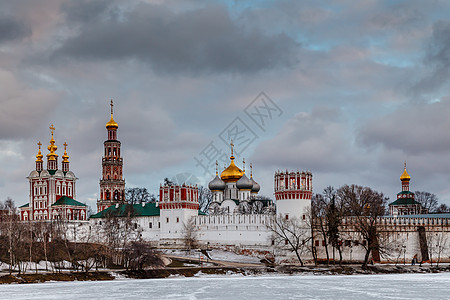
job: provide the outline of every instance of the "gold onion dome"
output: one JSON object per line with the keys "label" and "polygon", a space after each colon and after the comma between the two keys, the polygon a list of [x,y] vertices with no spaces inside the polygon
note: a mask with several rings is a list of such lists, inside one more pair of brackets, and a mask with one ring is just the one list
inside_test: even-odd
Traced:
{"label": "gold onion dome", "polygon": [[234,182],[240,179],[244,174],[244,172],[239,168],[235,165],[234,161],[235,157],[233,156],[230,157],[231,161],[230,165],[221,173],[221,179],[226,182]]}
{"label": "gold onion dome", "polygon": [[43,159],[42,161],[43,156],[41,152],[41,144],[42,146],[41,142],[38,142],[39,150],[38,149],[38,154],[36,156],[36,162],[43,162]]}
{"label": "gold onion dome", "polygon": [[66,148],[68,144],[66,142],[62,145],[64,145],[64,154],[62,155],[63,161],[64,162],[70,162],[68,161],[69,157],[66,151]]}
{"label": "gold onion dome", "polygon": [[117,129],[118,127],[118,123],[115,122],[113,118],[113,100],[111,100],[111,117],[110,121],[106,123],[106,127],[108,130],[111,129]]}
{"label": "gold onion dome", "polygon": [[410,176],[407,172],[406,167],[406,161],[404,165],[404,170],[401,176],[400,175],[400,180],[403,181],[407,180],[408,182],[411,178]]}
{"label": "gold onion dome", "polygon": [[47,154],[48,160],[56,160],[56,156],[57,157],[59,156],[54,152],[59,148],[55,145],[55,141],[53,135],[55,128],[53,124],[49,127],[51,130],[51,137],[50,144],[47,148],[50,152],[51,153]]}

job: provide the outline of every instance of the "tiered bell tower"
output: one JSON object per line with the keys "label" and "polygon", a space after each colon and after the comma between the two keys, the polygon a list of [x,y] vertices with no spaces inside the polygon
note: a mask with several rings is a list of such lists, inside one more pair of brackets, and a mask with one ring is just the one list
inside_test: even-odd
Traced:
{"label": "tiered bell tower", "polygon": [[123,161],[120,150],[121,142],[117,140],[117,133],[118,125],[113,118],[113,102],[111,99],[111,119],[106,125],[108,139],[104,143],[104,155],[102,159],[102,178],[100,181],[100,198],[97,202],[97,211],[99,212],[107,208],[112,205],[119,204],[123,204],[126,202],[125,197],[125,181],[123,178]]}

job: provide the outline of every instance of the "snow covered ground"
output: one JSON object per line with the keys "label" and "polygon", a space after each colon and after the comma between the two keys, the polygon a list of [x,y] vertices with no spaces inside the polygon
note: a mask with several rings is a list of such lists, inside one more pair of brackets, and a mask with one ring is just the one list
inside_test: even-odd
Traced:
{"label": "snow covered ground", "polygon": [[203,276],[187,278],[179,278],[132,280],[123,280],[87,282],[62,282],[35,284],[7,285],[0,285],[0,299],[7,299],[140,299],[294,299],[439,299],[449,299],[450,273],[440,273],[436,274],[403,274],[379,275],[325,276],[300,275],[292,276],[248,276],[244,277],[232,276]]}

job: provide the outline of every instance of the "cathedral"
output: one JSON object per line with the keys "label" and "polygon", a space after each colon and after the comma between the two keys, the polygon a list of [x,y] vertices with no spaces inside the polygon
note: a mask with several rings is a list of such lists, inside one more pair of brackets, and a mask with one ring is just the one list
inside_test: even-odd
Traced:
{"label": "cathedral", "polygon": [[230,165],[221,172],[220,178],[218,175],[218,165],[216,160],[216,175],[214,179],[209,182],[208,186],[213,195],[211,203],[209,207],[209,214],[214,215],[220,214],[257,212],[261,213],[269,211],[273,208],[273,204],[271,200],[258,199],[258,193],[260,189],[260,185],[253,179],[252,168],[252,164],[250,164],[250,177],[249,179],[245,173],[245,159],[243,162],[243,169],[238,168],[234,161],[235,159],[233,151],[234,143],[230,143],[231,148]]}
{"label": "cathedral", "polygon": [[27,178],[29,182],[29,202],[19,207],[20,219],[23,221],[46,220],[64,219],[69,220],[87,220],[87,206],[84,204],[75,200],[76,196],[76,177],[69,167],[69,157],[67,153],[67,148],[68,144],[64,142],[64,153],[62,156],[62,169],[58,169],[58,154],[56,154],[57,146],[54,137],[55,126],[50,125],[51,135],[50,143],[47,148],[49,152],[46,156],[47,158],[47,169],[44,169],[44,162],[41,150],[42,143],[38,143],[39,148],[35,163],[35,170],[32,170]]}

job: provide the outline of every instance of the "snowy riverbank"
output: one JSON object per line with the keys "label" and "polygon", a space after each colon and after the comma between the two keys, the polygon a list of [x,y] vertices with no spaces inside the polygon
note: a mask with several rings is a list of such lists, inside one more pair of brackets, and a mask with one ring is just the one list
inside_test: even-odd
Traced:
{"label": "snowy riverbank", "polygon": [[49,273],[41,272],[37,274],[30,273],[26,274],[11,274],[0,276],[0,283],[39,283],[51,281],[98,281],[124,279],[150,279],[154,278],[193,277],[240,276],[297,275],[372,275],[379,274],[434,273],[446,273],[450,272],[450,266],[446,265],[437,267],[428,265],[419,266],[387,265],[379,265],[369,266],[363,270],[360,265],[334,266],[304,266],[286,266],[268,267],[263,266],[255,267],[238,267],[208,266],[170,267],[159,269],[154,269],[134,271],[118,270],[109,270],[97,272],[72,272],[66,271],[59,273]]}

